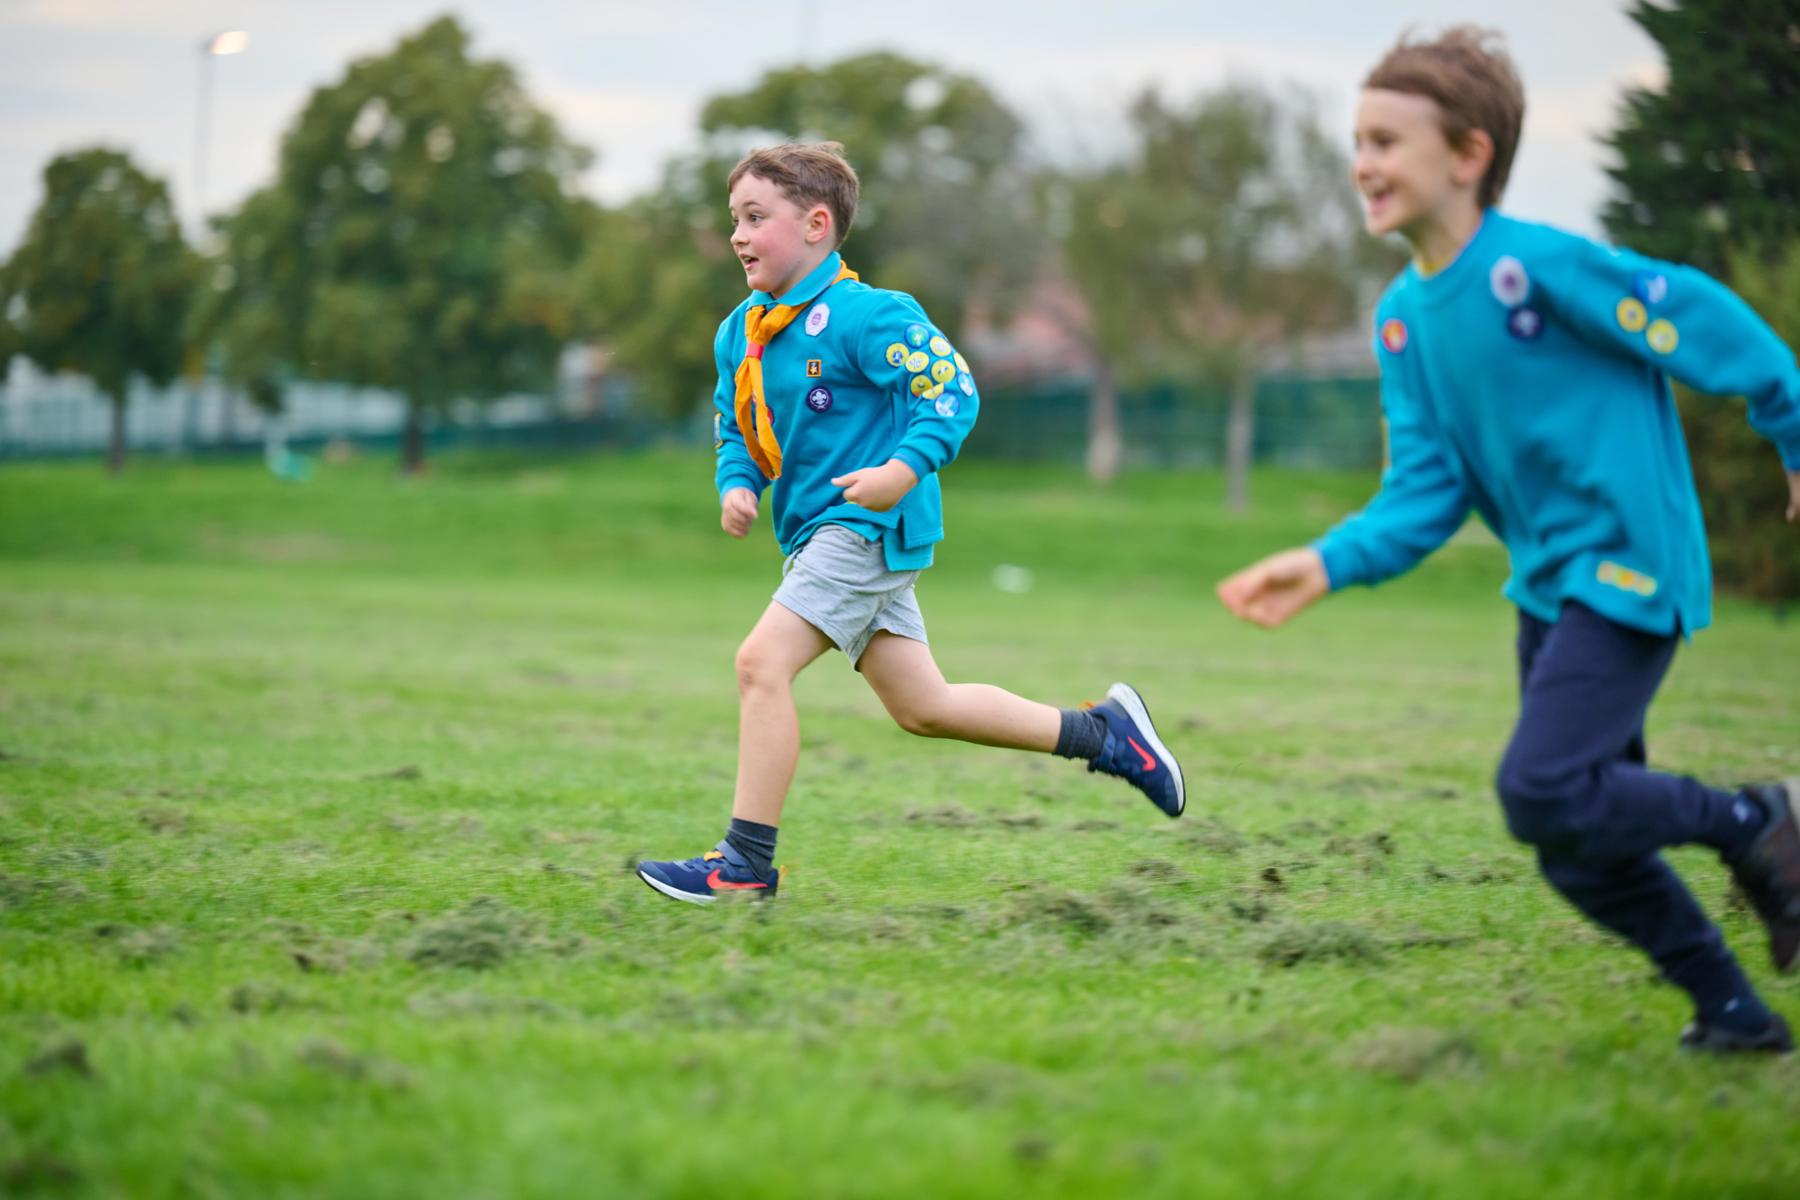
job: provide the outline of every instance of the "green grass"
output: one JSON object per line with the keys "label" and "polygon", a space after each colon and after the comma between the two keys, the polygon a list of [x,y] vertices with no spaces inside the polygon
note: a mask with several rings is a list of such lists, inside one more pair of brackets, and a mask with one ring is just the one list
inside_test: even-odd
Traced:
{"label": "green grass", "polygon": [[[85,463],[0,469],[0,1192],[174,1197],[963,1196],[1781,1196],[1800,1175],[1796,1063],[1690,1061],[1672,1053],[1684,999],[1553,897],[1504,829],[1489,782],[1514,712],[1512,624],[1499,548],[1467,534],[1404,582],[1337,599],[1275,636],[1233,623],[1209,596],[1213,580],[1256,555],[1313,535],[1367,494],[1370,478],[1264,474],[1254,515],[1226,516],[1216,477],[1145,473],[1099,493],[1061,469],[958,464],[946,480],[951,535],[920,593],[944,671],[1066,705],[1128,677],[1146,693],[1191,782],[1188,816],[1169,823],[1123,786],[1049,758],[913,739],[896,729],[841,657],[826,658],[799,681],[804,749],[779,856],[791,867],[781,900],[693,909],[658,899],[630,873],[636,857],[692,854],[715,841],[727,816],[736,747],[732,651],[766,602],[780,564],[765,522],[742,544],[718,532],[705,455],[570,460],[447,459],[416,483],[366,459],[284,486],[250,466],[139,465],[117,482]],[[1799,627],[1727,601],[1714,628],[1683,651],[1650,723],[1658,762],[1721,780],[1800,772]],[[1689,851],[1675,857],[1773,1002],[1800,1017],[1800,986],[1771,977],[1754,921],[1728,907],[1717,863]],[[1036,587],[1021,596],[991,586],[997,563],[1029,567]]]}

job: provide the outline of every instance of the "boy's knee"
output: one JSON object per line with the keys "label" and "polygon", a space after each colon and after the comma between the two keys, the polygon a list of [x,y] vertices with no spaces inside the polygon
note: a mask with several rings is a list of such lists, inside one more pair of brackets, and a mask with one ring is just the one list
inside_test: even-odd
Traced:
{"label": "boy's knee", "polygon": [[1554,774],[1509,755],[1502,760],[1496,775],[1495,784],[1509,830],[1516,839],[1529,845],[1552,848],[1567,842],[1576,832],[1574,821],[1579,780],[1573,776]]}
{"label": "boy's knee", "polygon": [[781,685],[785,681],[780,678],[781,673],[773,658],[752,640],[746,640],[738,649],[734,665],[737,682],[740,693],[753,691]]}
{"label": "boy's knee", "polygon": [[892,715],[902,730],[920,737],[933,738],[944,737],[947,731],[947,726],[940,711],[928,706],[912,706],[890,711]]}

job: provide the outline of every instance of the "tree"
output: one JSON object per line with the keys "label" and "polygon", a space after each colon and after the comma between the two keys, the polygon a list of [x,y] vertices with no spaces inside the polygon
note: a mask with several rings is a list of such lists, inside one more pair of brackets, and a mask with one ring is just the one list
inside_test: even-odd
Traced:
{"label": "tree", "polygon": [[[1626,91],[1619,126],[1606,140],[1619,157],[1610,170],[1616,190],[1603,211],[1604,224],[1615,240],[1650,255],[1697,265],[1727,281],[1791,343],[1800,337],[1800,119],[1800,6],[1793,0],[1676,0],[1665,5],[1639,1],[1629,13],[1662,48],[1668,69],[1664,87]],[[1800,598],[1800,558],[1782,514],[1781,478],[1768,443],[1747,428],[1740,408],[1704,402],[1680,389],[1682,418],[1704,507],[1719,582],[1769,600]]]}
{"label": "tree", "polygon": [[981,82],[885,52],[854,57],[819,68],[799,66],[771,71],[746,91],[714,97],[702,108],[698,149],[671,162],[657,191],[617,217],[627,231],[599,242],[586,274],[590,299],[620,364],[632,369],[661,406],[672,412],[687,412],[713,378],[712,332],[745,292],[729,249],[725,181],[745,150],[785,140],[841,141],[862,182],[862,198],[845,256],[866,282],[914,294],[940,325],[954,332],[971,302],[1004,311],[1036,273],[1041,246],[1032,217],[1031,177],[1024,163],[1022,125]]}
{"label": "tree", "polygon": [[124,467],[127,391],[134,375],[163,386],[173,379],[183,362],[182,329],[195,275],[195,262],[181,236],[165,184],[143,173],[125,154],[101,147],[58,156],[44,170],[45,197],[30,221],[24,240],[0,274],[0,311],[9,327],[0,344],[52,371],[77,371],[90,376],[112,403],[108,466],[115,474]]}
{"label": "tree", "polygon": [[391,52],[353,62],[342,81],[317,89],[282,142],[277,178],[219,226],[224,242],[205,319],[227,374],[269,404],[277,377],[291,372],[392,389],[407,397],[402,461],[410,473],[423,465],[425,420],[458,399],[482,399],[549,384],[575,319],[568,267],[578,253],[589,206],[572,194],[576,176],[590,161],[525,94],[509,64],[470,58],[468,34],[447,16],[400,42]]}
{"label": "tree", "polygon": [[1341,329],[1355,318],[1372,257],[1358,230],[1358,216],[1344,158],[1321,132],[1311,106],[1241,85],[1200,97],[1188,107],[1170,106],[1153,90],[1140,97],[1129,114],[1135,144],[1123,161],[1063,177],[1049,195],[1058,213],[1063,264],[1088,303],[1079,327],[1097,363],[1089,447],[1089,474],[1104,481],[1117,470],[1120,448],[1116,427],[1116,388],[1122,372],[1138,376],[1177,371],[1225,382],[1232,396],[1226,441],[1232,507],[1247,505],[1255,383],[1273,352],[1302,334]]}
{"label": "tree", "polygon": [[1660,89],[1635,88],[1625,91],[1619,127],[1605,140],[1619,156],[1608,170],[1617,188],[1602,214],[1612,237],[1651,256],[1688,262],[1716,275],[1726,274],[1732,248],[1755,244],[1779,251],[1787,240],[1800,235],[1800,25],[1800,6],[1793,0],[1680,0],[1670,3],[1639,0],[1628,13],[1659,45],[1666,59],[1667,81]]}

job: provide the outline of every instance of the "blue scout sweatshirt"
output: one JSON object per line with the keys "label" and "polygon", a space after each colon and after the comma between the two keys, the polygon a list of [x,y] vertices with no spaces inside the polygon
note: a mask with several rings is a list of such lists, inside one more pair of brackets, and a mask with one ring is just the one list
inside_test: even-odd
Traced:
{"label": "blue scout sweatshirt", "polygon": [[1700,509],[1668,379],[1673,377],[1703,392],[1747,397],[1750,425],[1774,443],[1787,470],[1800,470],[1800,374],[1793,354],[1738,297],[1700,271],[1608,248],[1572,234],[1488,212],[1475,236],[1448,268],[1427,278],[1410,266],[1390,285],[1377,308],[1375,350],[1380,367],[1391,463],[1372,502],[1317,541],[1333,589],[1375,583],[1408,570],[1454,534],[1472,508],[1508,548],[1513,572],[1503,593],[1531,616],[1554,622],[1566,600],[1576,600],[1618,623],[1655,634],[1698,631],[1711,621],[1711,573]]}
{"label": "blue scout sweatshirt", "polygon": [[[755,291],[719,326],[714,346],[719,378],[715,394],[716,487],[720,496],[740,486],[761,495],[770,484],[750,458],[735,416],[735,373],[746,352],[745,311],[758,304],[808,305],[765,349],[762,362],[765,393],[782,453],[781,476],[771,485],[774,530],[784,555],[794,553],[822,523],[842,524],[882,543],[889,570],[923,569],[932,563],[933,545],[944,538],[941,493],[936,472],[953,459],[975,420],[980,398],[967,364],[912,297],[847,279],[832,285],[842,263],[835,253],[778,300]],[[881,466],[894,457],[903,460],[920,480],[893,509],[881,514],[847,502],[830,480],[861,468]]]}

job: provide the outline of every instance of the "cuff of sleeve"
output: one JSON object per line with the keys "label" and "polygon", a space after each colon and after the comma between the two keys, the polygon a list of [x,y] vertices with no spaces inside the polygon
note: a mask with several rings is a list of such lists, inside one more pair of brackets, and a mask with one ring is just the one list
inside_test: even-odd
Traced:
{"label": "cuff of sleeve", "polygon": [[1312,547],[1320,556],[1325,568],[1330,591],[1335,592],[1358,583],[1353,566],[1355,557],[1353,552],[1341,542],[1325,536],[1312,543]]}
{"label": "cuff of sleeve", "polygon": [[726,493],[737,488],[747,488],[760,498],[766,482],[758,473],[754,473],[735,470],[717,480],[717,490],[721,503]]}
{"label": "cuff of sleeve", "polygon": [[903,446],[895,450],[891,456],[907,464],[914,472],[921,481],[934,470],[930,465],[917,451]]}

